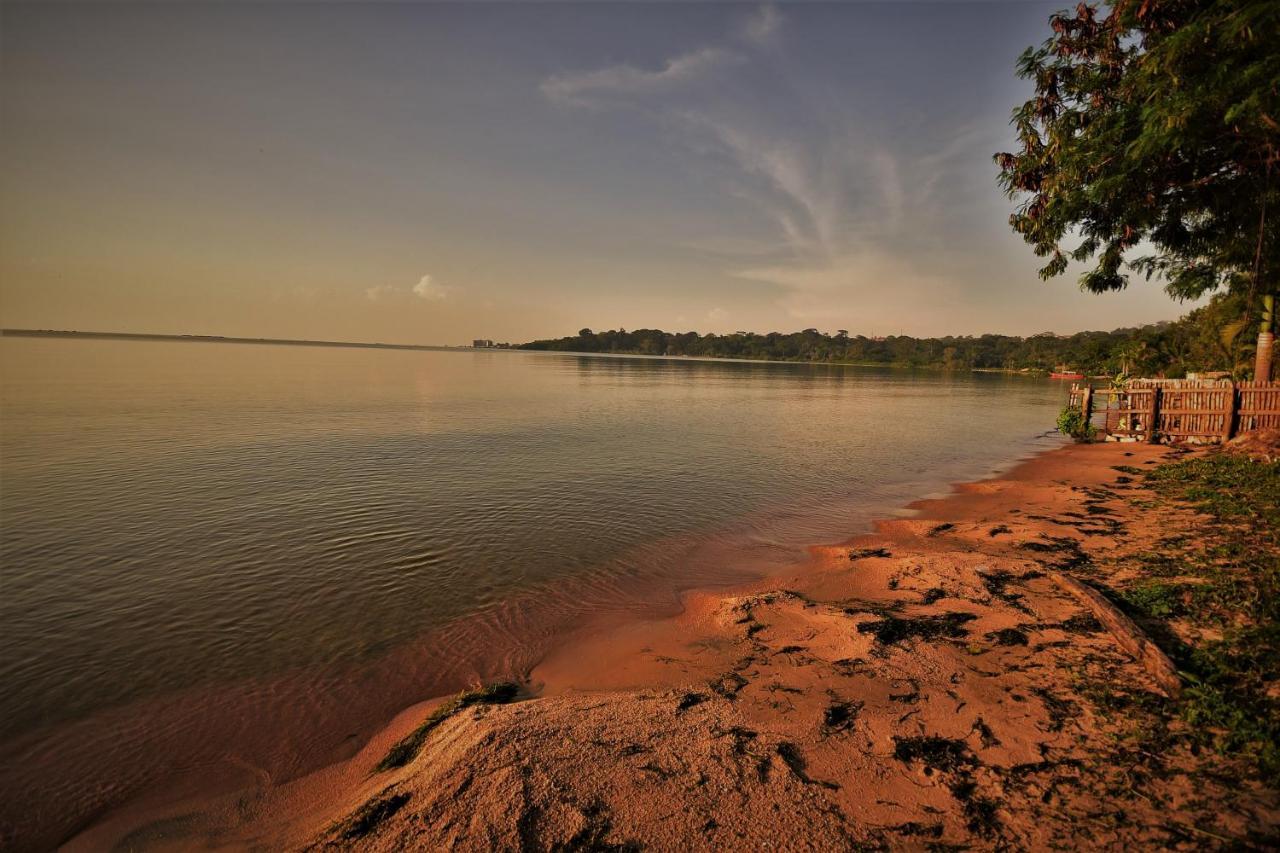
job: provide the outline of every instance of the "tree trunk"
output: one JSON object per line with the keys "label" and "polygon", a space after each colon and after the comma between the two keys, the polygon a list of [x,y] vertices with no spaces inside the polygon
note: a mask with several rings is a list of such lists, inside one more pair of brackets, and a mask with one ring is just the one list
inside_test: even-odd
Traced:
{"label": "tree trunk", "polygon": [[1268,294],[1262,297],[1262,312],[1259,332],[1257,342],[1254,379],[1258,381],[1269,381],[1272,377],[1272,361],[1274,342],[1273,326],[1274,322],[1274,295]]}

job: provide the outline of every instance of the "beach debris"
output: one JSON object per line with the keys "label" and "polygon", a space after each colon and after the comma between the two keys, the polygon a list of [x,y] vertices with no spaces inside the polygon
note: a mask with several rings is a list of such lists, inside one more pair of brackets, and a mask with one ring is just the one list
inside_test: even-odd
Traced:
{"label": "beach debris", "polygon": [[1147,637],[1135,623],[1097,590],[1070,576],[1057,572],[1051,572],[1050,577],[1061,587],[1076,597],[1115,638],[1120,646],[1136,660],[1152,677],[1168,697],[1176,698],[1181,694],[1182,682],[1177,670],[1166,654]]}
{"label": "beach debris", "polygon": [[1022,582],[1039,578],[1044,576],[1042,572],[1033,571],[1018,575],[1002,569],[986,572],[978,570],[977,574],[986,590],[992,597],[1000,600],[1023,613],[1034,615],[1032,610],[1027,606],[1023,594],[1008,591],[1009,585],[1015,581]]}
{"label": "beach debris", "polygon": [[1017,546],[1024,550],[1044,553],[1052,553],[1071,550],[1079,545],[1078,541],[1069,537],[1052,537],[1042,534],[1043,541],[1029,541],[1021,543]]}
{"label": "beach debris", "polygon": [[739,692],[750,682],[737,672],[728,672],[710,682],[709,687],[713,692],[730,701],[735,700]]}
{"label": "beach debris", "polygon": [[703,702],[708,698],[705,694],[693,692],[685,692],[682,696],[677,704],[677,712],[684,711]]}
{"label": "beach debris", "polygon": [[1012,532],[1010,527],[1003,524],[1001,524],[991,528],[988,532],[988,537],[993,537],[1004,534],[1008,534]]}
{"label": "beach debris", "polygon": [[1026,634],[1016,628],[1004,628],[989,632],[984,637],[999,646],[1024,646],[1028,645],[1028,638]]}
{"label": "beach debris", "polygon": [[410,793],[398,793],[387,796],[380,795],[366,802],[349,816],[332,827],[332,833],[343,840],[353,840],[362,838],[368,835],[384,821],[398,812],[410,799]]}
{"label": "beach debris", "polygon": [[970,769],[979,763],[965,741],[934,735],[921,735],[923,736],[894,737],[894,758],[908,765],[918,761],[923,767],[925,775],[929,776],[936,772],[953,773]]}
{"label": "beach debris", "polygon": [[817,785],[832,790],[839,790],[840,786],[836,783],[824,780],[813,779],[807,773],[807,763],[798,747],[791,742],[783,741],[778,744],[776,748],[777,753],[796,779],[807,785]]}
{"label": "beach debris", "polygon": [[1072,701],[1059,698],[1046,688],[1040,687],[1033,690],[1043,703],[1050,720],[1050,731],[1062,731],[1067,720],[1075,716],[1078,712],[1078,706]]}
{"label": "beach debris", "polygon": [[992,838],[1001,832],[1001,824],[996,813],[1001,805],[997,799],[977,795],[977,784],[973,778],[973,772],[981,763],[963,740],[931,735],[911,737],[895,737],[894,757],[907,764],[920,762],[927,777],[937,772],[953,777],[948,787],[953,796],[961,804],[970,831],[984,838]]}
{"label": "beach debris", "polygon": [[977,784],[974,780],[966,777],[951,785],[951,793],[960,803],[967,819],[966,826],[970,831],[984,838],[991,838],[999,834],[1002,826],[997,814],[1001,801],[988,797],[976,796]]}
{"label": "beach debris", "polygon": [[848,556],[850,560],[858,560],[868,558],[887,558],[892,556],[891,552],[887,549],[882,547],[850,550]]}
{"label": "beach debris", "polygon": [[864,658],[844,658],[832,662],[833,668],[840,674],[847,677],[850,677],[861,674],[868,675],[874,675],[874,671],[870,669],[869,664]]}
{"label": "beach debris", "polygon": [[375,771],[382,772],[405,766],[416,757],[429,734],[456,713],[469,707],[480,705],[505,704],[515,699],[519,691],[519,686],[512,682],[500,682],[476,690],[463,692],[435,709],[416,729],[396,743],[376,766]]}
{"label": "beach debris", "polygon": [[930,529],[925,535],[928,537],[933,537],[945,532],[955,529],[955,523],[946,522],[937,525]]}
{"label": "beach debris", "polygon": [[907,837],[919,837],[936,839],[941,838],[944,830],[944,825],[940,823],[930,824],[925,824],[917,822],[908,822],[888,828],[892,832]]}
{"label": "beach debris", "polygon": [[985,749],[1000,745],[1001,741],[997,738],[991,729],[980,716],[975,721],[971,728],[971,732],[976,732],[979,736],[981,740],[982,746]]}
{"label": "beach debris", "polygon": [[[585,806],[578,809],[583,821],[582,827],[568,839],[555,845],[553,849],[568,851],[618,851],[618,853],[637,853],[643,848],[634,841],[624,841],[620,843],[609,843],[608,838],[613,829],[612,815],[605,803],[598,799]],[[653,770],[647,766],[640,769]]]}
{"label": "beach debris", "polygon": [[1054,628],[1068,633],[1081,634],[1097,633],[1104,630],[1104,626],[1092,612],[1082,611],[1060,622],[1045,624],[1042,628]]}
{"label": "beach debris", "polygon": [[843,702],[837,701],[826,707],[823,716],[823,727],[832,732],[842,731],[851,727],[858,713],[866,704],[862,701]]}
{"label": "beach debris", "polygon": [[856,627],[859,633],[874,635],[876,641],[882,645],[892,645],[908,639],[918,638],[928,640],[939,638],[959,638],[969,635],[965,624],[978,618],[976,614],[964,612],[948,612],[943,614],[908,617],[903,617],[887,614],[882,619],[861,623]]}
{"label": "beach debris", "polygon": [[922,595],[922,603],[928,605],[935,603],[948,595],[945,589],[938,587],[934,587],[925,591]]}
{"label": "beach debris", "polygon": [[728,736],[733,739],[732,752],[736,755],[744,755],[748,752],[747,745],[758,737],[758,732],[739,726],[733,726],[725,730],[713,729],[713,736],[718,738]]}

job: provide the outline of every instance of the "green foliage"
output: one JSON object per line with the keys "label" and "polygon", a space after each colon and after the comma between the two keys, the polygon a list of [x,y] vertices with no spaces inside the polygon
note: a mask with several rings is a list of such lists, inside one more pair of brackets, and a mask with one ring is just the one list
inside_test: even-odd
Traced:
{"label": "green foliage", "polygon": [[1150,617],[1163,618],[1179,617],[1186,614],[1194,594],[1195,585],[1155,581],[1141,583],[1123,590],[1122,597],[1132,608]]}
{"label": "green foliage", "polygon": [[[1050,18],[1053,35],[1038,48],[1029,48],[1018,60],[1018,75],[1034,83],[1036,94],[1012,113],[1020,151],[996,155],[1002,187],[1018,204],[1009,224],[1047,261],[1040,273],[1045,279],[1065,273],[1070,260],[1093,263],[1080,278],[1081,289],[1099,293],[1127,287],[1129,270],[1164,279],[1166,290],[1177,299],[1194,298],[1223,287],[1256,297],[1275,288],[1274,279],[1280,268],[1280,217],[1263,215],[1280,209],[1280,182],[1275,175],[1280,157],[1280,5],[1273,0],[1110,0],[1107,15],[1084,3]],[[1149,245],[1156,253],[1133,257],[1132,253]]]}
{"label": "green foliage", "polygon": [[1104,332],[1090,331],[1062,337],[1047,333],[1024,338],[1004,335],[954,336],[935,338],[850,336],[842,330],[831,336],[812,329],[788,334],[739,332],[729,335],[668,332],[650,329],[593,332],[583,328],[577,335],[522,344],[523,349],[600,353],[613,353],[884,365],[949,369],[994,369],[1050,371],[1064,365],[1089,375],[1114,374],[1123,370],[1134,375],[1185,375],[1186,371],[1233,370],[1248,362],[1250,344],[1243,335],[1224,344],[1221,333],[1224,324],[1238,317],[1243,305],[1243,297],[1221,295],[1175,322]]}
{"label": "green foliage", "polygon": [[[1280,694],[1276,691],[1280,662],[1280,463],[1255,462],[1241,455],[1219,452],[1153,469],[1145,483],[1168,498],[1190,502],[1210,519],[1194,536],[1163,541],[1165,553],[1148,555],[1140,561],[1148,577],[1120,591],[1120,603],[1149,629],[1189,682],[1175,710],[1188,726],[1187,736],[1222,753],[1250,757],[1264,775],[1280,776]],[[1206,630],[1209,638],[1189,642],[1163,627],[1172,619]],[[1159,580],[1171,573],[1170,558],[1179,581]]]}
{"label": "green foliage", "polygon": [[1093,436],[1094,428],[1085,421],[1083,413],[1077,406],[1066,405],[1060,413],[1057,419],[1057,428],[1060,433],[1081,442],[1090,440]]}

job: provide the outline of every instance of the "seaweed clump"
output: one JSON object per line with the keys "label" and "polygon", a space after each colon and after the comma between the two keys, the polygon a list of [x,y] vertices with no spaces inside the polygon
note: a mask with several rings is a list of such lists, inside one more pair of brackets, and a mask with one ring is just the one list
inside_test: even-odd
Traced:
{"label": "seaweed clump", "polygon": [[394,815],[410,800],[409,793],[398,793],[386,797],[373,799],[363,804],[347,818],[334,827],[335,834],[343,840],[353,840],[365,837],[384,821]]}
{"label": "seaweed clump", "polygon": [[999,646],[1012,646],[1019,645],[1024,646],[1028,645],[1028,638],[1026,634],[1016,628],[1005,628],[990,632],[985,637]]}
{"label": "seaweed clump", "polygon": [[506,704],[516,698],[520,687],[512,682],[500,682],[476,690],[463,692],[434,710],[420,725],[394,745],[376,766],[375,771],[385,771],[405,766],[416,757],[430,733],[455,714],[469,707],[480,705]]}
{"label": "seaweed clump", "polygon": [[694,692],[687,692],[682,695],[677,705],[677,711],[684,711],[705,701],[707,697],[705,694]]}
{"label": "seaweed clump", "polygon": [[864,702],[859,701],[853,702],[834,702],[824,711],[823,720],[824,727],[833,732],[845,730],[852,726],[857,714],[864,706]]}
{"label": "seaweed clump", "polygon": [[990,838],[1000,835],[1001,825],[997,812],[1000,806],[1000,800],[978,795],[978,787],[973,778],[973,771],[981,764],[964,741],[935,735],[910,737],[895,737],[894,757],[905,763],[921,762],[926,776],[938,772],[947,774],[952,778],[948,786],[953,796],[960,803],[967,820],[968,829],[981,837]]}
{"label": "seaweed clump", "polygon": [[933,735],[907,737],[895,737],[894,758],[908,764],[918,761],[923,764],[926,776],[936,771],[951,773],[967,771],[977,765],[977,759],[964,741]]}
{"label": "seaweed clump", "polygon": [[808,775],[806,762],[798,747],[792,743],[783,741],[777,745],[776,752],[797,780],[806,785],[815,785],[832,790],[839,790],[840,786],[836,783],[824,780],[814,779]]}
{"label": "seaweed clump", "polygon": [[944,614],[909,617],[886,615],[883,619],[859,624],[857,628],[859,633],[873,634],[877,642],[883,645],[890,645],[914,638],[928,639],[947,638],[956,638],[967,636],[969,632],[963,625],[977,618],[976,614],[961,612],[949,612]]}

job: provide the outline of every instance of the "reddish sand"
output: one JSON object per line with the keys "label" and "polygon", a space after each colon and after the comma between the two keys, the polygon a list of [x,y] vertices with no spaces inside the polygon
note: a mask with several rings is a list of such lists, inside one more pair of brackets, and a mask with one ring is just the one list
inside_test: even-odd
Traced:
{"label": "reddish sand", "polygon": [[1085,694],[1101,683],[1154,694],[1176,691],[1162,660],[1122,618],[1099,609],[1064,577],[1109,583],[1088,558],[1141,551],[1189,511],[1163,503],[1136,505],[1132,499],[1152,497],[1111,466],[1152,464],[1172,452],[1164,447],[1112,444],[1064,447],[1025,463],[999,479],[961,486],[949,497],[915,503],[916,517],[880,522],[875,533],[812,551],[811,559],[791,572],[730,592],[690,592],[676,617],[600,627],[567,643],[532,670],[521,702],[463,709],[434,730],[406,767],[378,773],[376,762],[440,702],[409,708],[350,761],[276,787],[270,783],[225,801],[118,814],[76,838],[70,848],[223,846],[514,849],[847,848],[859,843],[916,849],[936,843],[993,848],[1165,846],[1190,837],[1212,845],[1250,833],[1262,838],[1280,828],[1275,792],[1238,782],[1224,759],[1178,751],[1160,757],[1160,775],[1117,760],[1128,721],[1120,710],[1103,715]]}

